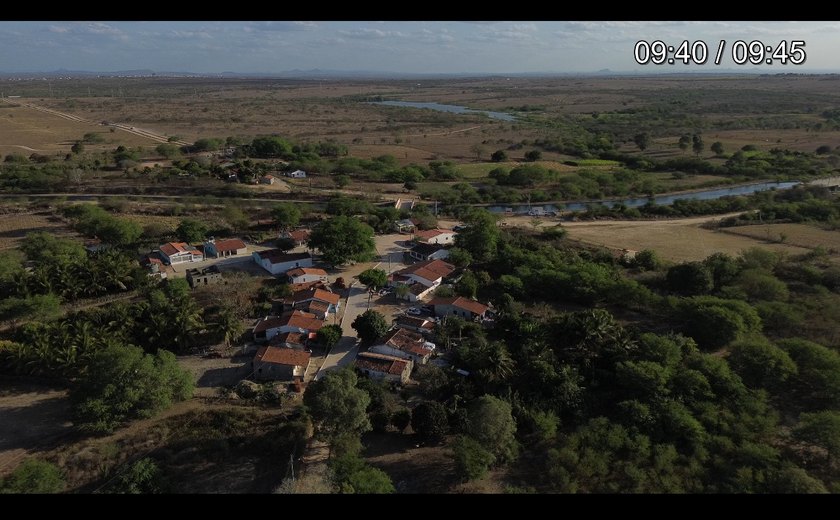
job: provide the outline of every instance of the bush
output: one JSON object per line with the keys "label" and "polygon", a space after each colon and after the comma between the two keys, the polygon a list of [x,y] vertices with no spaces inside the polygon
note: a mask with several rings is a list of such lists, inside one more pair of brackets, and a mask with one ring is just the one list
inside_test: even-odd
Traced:
{"label": "bush", "polygon": [[46,461],[30,458],[25,461],[10,475],[3,480],[0,486],[0,493],[9,494],[35,494],[60,493],[65,487],[64,479],[58,467]]}
{"label": "bush", "polygon": [[456,440],[453,445],[453,454],[455,465],[456,474],[462,479],[468,481],[483,478],[486,474],[490,465],[496,460],[493,454],[488,451],[477,441],[467,436],[461,435]]}

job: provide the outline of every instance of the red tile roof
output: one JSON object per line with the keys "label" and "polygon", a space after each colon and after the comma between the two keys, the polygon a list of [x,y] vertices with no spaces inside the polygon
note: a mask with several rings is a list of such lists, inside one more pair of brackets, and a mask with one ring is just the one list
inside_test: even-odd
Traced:
{"label": "red tile roof", "polygon": [[439,259],[435,259],[416,263],[397,272],[400,275],[406,276],[411,274],[433,282],[438,279],[448,276],[455,270],[455,266]]}
{"label": "red tile roof", "polygon": [[292,296],[291,300],[293,304],[311,299],[314,299],[322,301],[335,305],[339,304],[340,297],[339,295],[320,288],[311,288],[296,292]]}
{"label": "red tile roof", "polygon": [[397,328],[390,331],[384,336],[375,342],[374,345],[386,345],[395,349],[420,356],[431,355],[434,351],[424,346],[425,340],[420,334],[414,333],[402,328]]}
{"label": "red tile roof", "polygon": [[289,284],[290,287],[293,293],[296,293],[305,290],[315,288],[325,288],[326,286],[322,280],[316,280],[314,281],[306,282]]}
{"label": "red tile roof", "polygon": [[308,312],[315,313],[316,311],[320,313],[326,314],[329,309],[329,305],[323,302],[315,300],[311,300],[313,301],[308,302],[305,308]]}
{"label": "red tile roof", "polygon": [[354,363],[357,368],[365,369],[397,375],[401,375],[408,363],[408,360],[401,359],[396,357],[368,352],[364,352],[358,354]]}
{"label": "red tile roof", "polygon": [[476,301],[459,296],[455,297],[441,298],[443,297],[433,298],[429,303],[429,305],[451,305],[458,308],[469,311],[475,314],[480,315],[486,312],[489,308],[489,307]]}
{"label": "red tile roof", "polygon": [[308,240],[312,231],[308,229],[298,229],[300,230],[295,230],[287,233],[287,236],[297,242],[302,242]]}
{"label": "red tile roof", "polygon": [[257,323],[253,330],[256,333],[271,329],[289,326],[310,331],[316,331],[324,325],[323,321],[317,318],[314,314],[297,310],[286,313],[279,317],[268,317]]}
{"label": "red tile roof", "polygon": [[238,239],[226,239],[224,240],[217,240],[215,243],[215,248],[218,252],[237,251],[241,249],[246,249],[246,244],[242,240]]}
{"label": "red tile roof", "polygon": [[300,345],[304,345],[307,339],[307,335],[296,332],[288,332],[279,334],[271,339],[269,343],[271,345],[280,345],[286,343],[296,344]]}
{"label": "red tile roof", "polygon": [[327,272],[325,270],[318,268],[311,268],[307,267],[301,268],[299,267],[288,270],[285,274],[290,277],[295,277],[304,275],[308,275],[327,276]]}
{"label": "red tile roof", "polygon": [[396,321],[397,326],[403,325],[418,328],[433,330],[435,326],[435,324],[427,319],[410,316],[400,316]]}
{"label": "red tile roof", "polygon": [[311,354],[305,351],[281,347],[263,346],[258,351],[255,357],[255,361],[282,365],[291,366],[296,366],[307,367],[310,361]]}
{"label": "red tile roof", "polygon": [[161,245],[159,248],[159,250],[168,256],[172,256],[176,254],[189,252],[193,254],[201,255],[201,253],[195,248],[186,243],[182,242],[177,243],[172,242]]}
{"label": "red tile roof", "polygon": [[414,233],[415,237],[419,238],[423,240],[429,240],[438,236],[442,234],[451,233],[455,233],[451,230],[445,229],[432,229],[430,230],[419,230]]}

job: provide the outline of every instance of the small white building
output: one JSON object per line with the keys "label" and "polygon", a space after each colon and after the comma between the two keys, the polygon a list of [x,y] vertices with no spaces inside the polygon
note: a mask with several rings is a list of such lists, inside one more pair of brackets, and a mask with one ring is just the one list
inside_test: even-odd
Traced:
{"label": "small white building", "polygon": [[290,178],[306,178],[307,175],[305,171],[301,170],[294,170],[296,171],[286,173],[285,175]]}
{"label": "small white building", "polygon": [[204,252],[207,257],[212,257],[219,258],[232,256],[247,255],[247,246],[241,239],[229,239],[217,240],[214,238],[210,238],[204,245]]}
{"label": "small white building", "polygon": [[305,283],[317,281],[328,282],[328,275],[326,271],[319,268],[304,267],[300,268],[295,268],[289,270],[285,273],[289,280],[289,283],[295,284],[300,283]]}
{"label": "small white building", "polygon": [[165,263],[171,265],[188,262],[195,262],[204,260],[204,255],[195,247],[183,242],[171,242],[159,246],[159,252],[162,259]]}
{"label": "small white building", "polygon": [[430,244],[454,244],[454,238],[457,233],[452,230],[446,229],[433,229],[431,230],[419,230],[414,232],[415,241]]}
{"label": "small white building", "polygon": [[487,317],[488,306],[474,300],[459,296],[455,297],[446,297],[448,298],[439,297],[432,299],[429,303],[434,309],[435,316],[458,316],[469,320],[473,320],[478,318],[483,319]]}
{"label": "small white building", "polygon": [[312,267],[313,263],[312,257],[310,253],[285,253],[278,249],[273,249],[257,252],[253,252],[252,257],[255,263],[256,263],[273,275],[277,275],[298,267]]}
{"label": "small white building", "polygon": [[449,257],[449,250],[440,244],[418,243],[409,250],[409,256],[414,259],[419,261],[438,260],[442,260]]}

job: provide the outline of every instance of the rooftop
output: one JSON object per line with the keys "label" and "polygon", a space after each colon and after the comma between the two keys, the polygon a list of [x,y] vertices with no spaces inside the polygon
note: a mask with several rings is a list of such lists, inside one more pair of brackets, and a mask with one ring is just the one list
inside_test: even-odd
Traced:
{"label": "rooftop", "polygon": [[435,325],[433,322],[424,318],[403,315],[397,318],[395,322],[396,322],[397,326],[401,325],[432,330],[433,330]]}
{"label": "rooftop", "polygon": [[410,250],[411,251],[424,256],[429,255],[446,248],[442,245],[438,244],[430,244],[421,242],[412,247]]}
{"label": "rooftop", "polygon": [[271,345],[281,345],[285,343],[304,345],[307,339],[307,335],[296,332],[288,332],[279,334],[271,339],[270,342]]}
{"label": "rooftop", "polygon": [[172,256],[180,253],[184,253],[201,254],[196,248],[184,242],[172,242],[161,245],[158,249],[167,256]]}
{"label": "rooftop", "polygon": [[318,268],[303,267],[303,268],[298,267],[289,270],[285,273],[287,276],[294,277],[305,275],[327,276],[327,272],[325,270]]}
{"label": "rooftop", "polygon": [[235,251],[246,248],[246,244],[242,240],[238,239],[226,239],[222,240],[218,240],[212,241],[217,251],[222,252]]}
{"label": "rooftop", "polygon": [[311,354],[305,351],[282,347],[262,346],[258,351],[255,357],[255,361],[291,366],[308,366],[310,360]]}
{"label": "rooftop", "polygon": [[435,259],[416,263],[397,272],[397,274],[405,276],[412,275],[431,281],[443,278],[449,275],[455,270],[455,266],[441,260]]}
{"label": "rooftop", "polygon": [[253,330],[256,333],[270,329],[288,326],[311,331],[315,331],[321,328],[324,324],[323,320],[318,319],[316,315],[299,310],[295,310],[278,317],[268,317],[264,318],[257,323]]}
{"label": "rooftop", "polygon": [[309,299],[314,299],[326,302],[335,305],[339,304],[340,297],[339,295],[320,288],[312,288],[306,289],[294,293],[291,299],[293,305],[295,303],[305,301]]}
{"label": "rooftop", "polygon": [[421,356],[432,354],[433,350],[424,346],[426,340],[421,335],[402,328],[397,328],[391,330],[384,336],[376,341],[373,345],[386,345],[401,351]]}
{"label": "rooftop", "polygon": [[354,363],[357,368],[371,370],[391,374],[398,375],[402,374],[409,361],[395,357],[368,352],[358,353]]}
{"label": "rooftop", "polygon": [[278,249],[271,249],[256,253],[262,259],[268,260],[272,264],[276,264],[305,259],[311,259],[310,253],[285,253]]}
{"label": "rooftop", "polygon": [[453,230],[436,228],[438,229],[423,230],[419,230],[414,233],[415,236],[419,238],[424,240],[428,240],[436,237],[443,234],[450,234],[455,232]]}
{"label": "rooftop", "polygon": [[481,315],[487,311],[489,307],[475,300],[470,299],[459,296],[457,297],[446,297],[448,298],[439,297],[433,298],[429,303],[429,305],[451,305],[458,308],[469,311],[475,314]]}

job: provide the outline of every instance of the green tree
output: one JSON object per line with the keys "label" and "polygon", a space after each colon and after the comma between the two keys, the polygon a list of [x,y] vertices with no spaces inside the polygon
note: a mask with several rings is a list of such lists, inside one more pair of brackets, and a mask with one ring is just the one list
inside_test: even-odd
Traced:
{"label": "green tree", "polygon": [[792,379],[798,396],[811,407],[835,407],[840,406],[840,356],[837,352],[822,345],[802,339],[788,339],[777,342],[778,346],[786,352],[797,365],[798,375]]}
{"label": "green tree", "polygon": [[452,247],[449,251],[449,255],[446,260],[446,261],[458,267],[465,267],[469,266],[472,262],[472,256],[469,252],[464,249],[457,247]]}
{"label": "green tree", "polygon": [[223,342],[228,347],[241,337],[245,330],[242,320],[238,314],[236,309],[230,305],[224,305],[219,310],[209,324],[211,329]]}
{"label": "green tree", "polygon": [[159,155],[167,159],[173,159],[180,156],[180,148],[174,144],[164,143],[157,146],[155,150]]}
{"label": "green tree", "polygon": [[359,274],[358,280],[370,290],[377,290],[383,288],[387,283],[387,273],[381,269],[368,269]]}
{"label": "green tree", "polygon": [[643,271],[657,271],[661,265],[661,261],[657,253],[654,250],[646,249],[637,253],[633,259],[634,266]]}
{"label": "green tree", "polygon": [[688,134],[683,134],[679,139],[678,144],[679,148],[684,152],[686,151],[691,143],[691,136],[687,135]]}
{"label": "green tree", "polygon": [[508,157],[507,153],[503,150],[499,149],[501,150],[497,150],[491,154],[491,161],[494,162],[502,162],[507,161]]}
{"label": "green tree", "polygon": [[392,414],[391,421],[393,425],[399,432],[403,432],[410,424],[411,420],[411,411],[406,408],[400,408]]}
{"label": "green tree", "polygon": [[357,387],[358,380],[356,374],[348,368],[338,370],[326,372],[323,378],[310,383],[304,395],[303,401],[308,412],[312,417],[317,435],[332,445],[338,436],[349,432],[360,434],[370,430],[371,426],[366,411],[371,399],[367,392]]}
{"label": "green tree", "polygon": [[467,436],[459,435],[456,439],[452,446],[456,475],[463,480],[468,481],[483,478],[487,473],[489,467],[495,460],[494,455],[490,452],[479,442]]}
{"label": "green tree", "polygon": [[666,276],[666,281],[669,289],[675,292],[686,295],[697,295],[706,294],[710,292],[714,286],[714,281],[711,273],[707,267],[699,262],[689,262],[676,265],[668,269]]}
{"label": "green tree", "polygon": [[794,431],[794,435],[798,440],[816,445],[826,450],[827,454],[827,463],[829,467],[831,466],[832,458],[840,454],[840,412],[830,410],[812,413],[805,413],[800,415],[800,423]]}
{"label": "green tree", "polygon": [[735,287],[743,291],[750,300],[779,301],[784,301],[788,299],[789,294],[787,285],[765,269],[745,269],[738,275],[734,283]]}
{"label": "green tree", "polygon": [[541,151],[537,150],[532,150],[527,152],[526,152],[524,156],[524,160],[527,162],[532,162],[539,161],[542,157],[542,155]]}
{"label": "green tree", "polygon": [[274,206],[271,211],[272,216],[276,224],[283,230],[288,230],[293,228],[298,225],[301,217],[301,212],[299,208],[292,203],[281,203]]}
{"label": "green tree", "polygon": [[346,175],[335,175],[332,179],[337,188],[341,189],[349,185],[351,181],[350,176]]}
{"label": "green tree", "polygon": [[349,453],[331,460],[330,466],[334,473],[334,479],[337,483],[341,493],[370,494],[389,494],[395,491],[393,484],[386,473],[365,463],[357,454]]}
{"label": "green tree", "polygon": [[516,424],[513,418],[510,404],[491,395],[484,395],[476,400],[470,407],[468,413],[468,419],[467,433],[482,446],[495,456],[497,460],[504,462],[512,460],[516,456],[518,449],[517,443],[514,436],[516,432]]}
{"label": "green tree", "polygon": [[747,385],[774,390],[779,390],[791,378],[797,374],[797,366],[785,351],[763,339],[753,339],[739,342],[733,345],[730,355],[727,359],[733,369],[744,381]]}
{"label": "green tree", "polygon": [[227,205],[221,210],[221,215],[224,220],[232,229],[234,233],[239,233],[248,228],[251,222],[250,218],[245,213],[239,206],[231,205]]}
{"label": "green tree", "polygon": [[449,428],[446,410],[441,403],[434,401],[425,401],[412,410],[411,424],[413,431],[426,441],[435,442],[439,442],[443,439]]}
{"label": "green tree", "polygon": [[478,280],[474,274],[470,271],[465,271],[464,273],[455,285],[455,292],[459,295],[469,298],[475,298],[478,288]]}
{"label": "green tree", "polygon": [[146,457],[132,463],[120,471],[111,483],[103,490],[107,493],[124,494],[158,494],[166,492],[168,486],[164,479],[160,469],[153,459]]}
{"label": "green tree", "polygon": [[0,483],[0,493],[7,494],[49,494],[60,493],[65,487],[64,477],[58,467],[48,462],[33,458],[28,458],[22,463],[7,477]]}
{"label": "green tree", "polygon": [[484,209],[472,208],[462,219],[468,225],[455,236],[455,246],[468,252],[475,261],[482,262],[490,261],[496,252],[496,246],[500,236],[495,217]]}
{"label": "green tree", "polygon": [[85,373],[71,394],[76,407],[77,424],[84,430],[99,432],[109,432],[124,421],[135,418],[148,418],[168,407],[174,402],[192,397],[193,385],[191,374],[178,366],[175,356],[171,352],[160,350],[154,355],[144,354],[142,349],[132,346],[112,346],[96,351],[93,355]]}
{"label": "green tree", "polygon": [[335,324],[331,324],[320,328],[316,334],[318,343],[328,349],[332,348],[341,338],[343,334],[341,327]]}
{"label": "green tree", "polygon": [[649,147],[651,140],[650,135],[645,132],[637,134],[633,137],[633,142],[636,144],[640,151],[643,151]]}
{"label": "green tree", "polygon": [[723,155],[725,150],[723,145],[720,141],[716,141],[710,146],[710,150],[718,156],[719,156]]}
{"label": "green tree", "polygon": [[692,149],[696,155],[700,155],[703,151],[705,147],[705,145],[701,135],[699,134],[692,134]]}
{"label": "green tree", "polygon": [[384,315],[374,310],[368,310],[357,316],[352,323],[351,326],[356,332],[363,345],[368,345],[385,334],[389,328],[389,325],[384,316]]}
{"label": "green tree", "polygon": [[190,218],[186,218],[181,220],[176,229],[176,234],[179,240],[189,243],[201,242],[206,238],[207,230],[207,226],[202,222],[198,220]]}
{"label": "green tree", "polygon": [[84,145],[79,141],[78,141],[71,146],[71,152],[74,154],[80,154],[84,152]]}
{"label": "green tree", "polygon": [[322,222],[313,228],[309,241],[309,246],[320,251],[323,260],[334,266],[340,265],[352,260],[359,262],[367,260],[372,257],[375,250],[375,245],[372,228],[356,219],[345,216],[337,216]]}
{"label": "green tree", "polygon": [[703,264],[710,270],[713,278],[714,288],[718,290],[724,286],[732,282],[741,270],[741,267],[738,261],[732,257],[724,253],[714,253],[703,260]]}
{"label": "green tree", "polygon": [[720,348],[749,334],[760,332],[761,328],[761,320],[754,308],[745,302],[737,300],[730,300],[706,296],[698,296],[681,300],[677,306],[677,315],[684,325],[686,333],[690,336],[702,347],[708,349]]}

